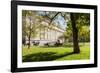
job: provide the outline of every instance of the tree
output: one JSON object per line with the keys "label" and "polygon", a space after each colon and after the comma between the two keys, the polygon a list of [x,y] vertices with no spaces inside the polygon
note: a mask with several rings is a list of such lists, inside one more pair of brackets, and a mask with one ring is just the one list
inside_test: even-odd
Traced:
{"label": "tree", "polygon": [[22,12],[22,44],[24,44],[25,46],[26,42],[25,44],[26,40],[27,31],[26,24],[26,18],[29,13],[28,11],[24,10]]}
{"label": "tree", "polygon": [[72,25],[73,37],[73,41],[74,49],[74,53],[80,53],[79,45],[78,40],[78,29],[77,29],[75,21],[76,21],[76,18],[74,13],[71,13],[70,16]]}
{"label": "tree", "polygon": [[74,51],[74,53],[80,53],[80,50],[78,41],[78,37],[79,29],[82,29],[80,28],[84,25],[89,25],[90,23],[90,18],[89,20],[90,16],[89,18],[90,15],[86,13],[70,13],[71,23],[72,25],[73,37]]}
{"label": "tree", "polygon": [[[69,21],[70,23],[69,25],[68,28],[70,28],[72,30],[72,34],[73,34],[73,45],[75,46],[73,48],[74,48],[74,50],[73,49],[74,53],[80,53],[80,48],[79,48],[79,41],[78,41],[79,35],[78,34],[79,34],[79,29],[81,29],[81,26],[83,26],[83,25],[89,25],[90,22],[90,19],[89,18],[90,18],[90,15],[88,13],[67,13],[66,12],[64,13],[64,12],[53,12],[53,13],[52,12],[45,12],[44,16],[47,17],[50,20],[50,23],[49,24],[50,24],[55,21],[54,20],[56,20],[58,15],[61,15],[65,19],[65,21]],[[66,34],[65,34],[65,38],[66,38]],[[72,24],[70,25],[70,24]],[[70,26],[70,27],[69,27]],[[67,30],[66,31],[67,31]]]}
{"label": "tree", "polygon": [[[39,21],[39,17],[36,15],[36,12],[33,11],[27,11],[27,10],[24,10],[22,11],[22,16],[23,16],[23,28],[22,29],[23,30],[23,33],[22,34],[23,34],[23,39],[24,39],[24,37],[27,37],[25,39],[28,38],[28,50],[30,48],[30,45],[31,45],[31,38],[34,38],[36,36],[37,33],[36,33],[37,30],[36,29],[39,27],[39,23],[40,21]],[[24,40],[23,40],[24,41]]]}

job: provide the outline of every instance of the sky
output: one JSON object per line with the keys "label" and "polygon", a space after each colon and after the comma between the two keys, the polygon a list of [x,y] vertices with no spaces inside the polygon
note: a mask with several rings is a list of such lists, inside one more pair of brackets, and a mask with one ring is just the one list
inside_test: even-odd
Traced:
{"label": "sky", "polygon": [[60,28],[66,29],[67,23],[61,15],[59,15],[57,19],[55,21],[59,22],[59,25],[62,27]]}
{"label": "sky", "polygon": [[[61,28],[65,30],[67,25],[67,23],[61,15],[59,14],[54,21],[55,23],[59,23],[58,24]],[[45,15],[45,12],[44,11],[38,11],[37,13],[41,15]],[[47,14],[48,12],[49,11],[46,12]]]}

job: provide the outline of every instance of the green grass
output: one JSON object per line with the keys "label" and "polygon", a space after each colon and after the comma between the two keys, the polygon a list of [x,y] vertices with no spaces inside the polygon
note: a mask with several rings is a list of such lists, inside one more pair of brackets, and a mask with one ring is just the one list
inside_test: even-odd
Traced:
{"label": "green grass", "polygon": [[37,46],[33,46],[29,49],[28,50],[27,46],[23,46],[22,53],[23,62],[29,62],[44,61],[53,61],[58,60],[56,61],[67,60],[78,60],[89,59],[90,57],[90,47],[89,43],[85,43],[84,46],[81,42],[80,46],[80,50],[81,50],[80,54],[75,54],[71,53],[73,52],[73,45],[71,44],[67,44],[66,46],[56,47],[44,47],[40,46],[42,47]]}

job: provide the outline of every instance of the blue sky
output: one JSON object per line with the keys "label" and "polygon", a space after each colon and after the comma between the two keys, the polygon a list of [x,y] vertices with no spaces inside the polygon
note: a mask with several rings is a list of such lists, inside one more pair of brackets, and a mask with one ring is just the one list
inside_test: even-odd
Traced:
{"label": "blue sky", "polygon": [[[63,17],[59,14],[54,21],[54,22],[59,23],[58,25],[63,29],[65,30],[67,25],[67,24]],[[38,11],[38,14],[43,15],[45,15],[44,11]],[[48,11],[47,10],[47,12],[48,12]]]}
{"label": "blue sky", "polygon": [[58,24],[62,27],[61,28],[65,29],[67,25],[67,24],[64,18],[60,15],[59,15],[55,21],[58,22],[60,23]]}

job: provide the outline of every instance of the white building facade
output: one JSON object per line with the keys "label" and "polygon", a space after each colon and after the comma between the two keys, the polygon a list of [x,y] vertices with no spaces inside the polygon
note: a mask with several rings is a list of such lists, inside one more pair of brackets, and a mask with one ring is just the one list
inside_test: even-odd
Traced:
{"label": "white building facade", "polygon": [[[34,38],[31,38],[30,43],[33,44],[33,42],[39,42],[39,45],[43,45],[49,42],[53,43],[51,42],[57,42],[57,40],[60,40],[60,42],[64,42],[64,39],[59,39],[60,35],[61,37],[65,31],[65,30],[62,29],[57,27],[58,26],[51,25],[53,24],[48,24],[48,22],[46,21],[42,21],[41,24],[43,26],[41,30],[41,28],[37,28],[36,31],[37,34],[36,35]],[[29,24],[30,24],[29,18],[26,18],[26,23]],[[27,37],[26,38],[26,44],[30,42],[29,41]],[[36,21],[35,19],[34,21]],[[33,29],[34,29],[34,28],[33,27]]]}

